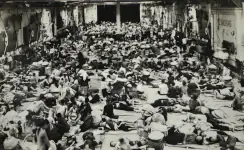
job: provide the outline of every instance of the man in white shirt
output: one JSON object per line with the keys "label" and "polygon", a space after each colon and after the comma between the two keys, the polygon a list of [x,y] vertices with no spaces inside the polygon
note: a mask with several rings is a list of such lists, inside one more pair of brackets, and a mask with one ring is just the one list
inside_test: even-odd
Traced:
{"label": "man in white shirt", "polygon": [[169,85],[165,84],[165,80],[162,80],[162,82],[159,86],[159,91],[157,92],[161,95],[167,95],[168,93],[168,89],[169,91],[168,86]]}

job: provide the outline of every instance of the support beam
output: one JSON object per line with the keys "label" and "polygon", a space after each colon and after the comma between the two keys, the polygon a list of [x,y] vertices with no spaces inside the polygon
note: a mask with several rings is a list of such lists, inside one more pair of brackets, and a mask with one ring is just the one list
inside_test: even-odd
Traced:
{"label": "support beam", "polygon": [[120,9],[120,3],[121,2],[117,1],[116,6],[116,20],[117,26],[117,30],[120,30],[121,26],[121,17],[120,12],[121,14]]}
{"label": "support beam", "polygon": [[53,24],[54,29],[54,33],[53,33],[55,37],[57,34],[57,10],[55,6],[54,11],[54,26]]}

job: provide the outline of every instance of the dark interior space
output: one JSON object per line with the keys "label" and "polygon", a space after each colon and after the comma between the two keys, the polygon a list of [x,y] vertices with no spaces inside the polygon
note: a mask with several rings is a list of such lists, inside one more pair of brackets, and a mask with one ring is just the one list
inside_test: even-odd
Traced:
{"label": "dark interior space", "polygon": [[57,29],[60,29],[64,27],[64,26],[61,15],[60,14],[61,9],[58,7],[56,9],[57,25]]}
{"label": "dark interior space", "polygon": [[[140,5],[138,4],[130,4],[126,5],[122,5],[120,6],[121,14],[121,22],[131,22],[135,23],[140,22]],[[98,23],[101,23],[103,21],[116,22],[116,5],[99,5],[97,9]]]}
{"label": "dark interior space", "polygon": [[97,11],[98,23],[101,23],[102,21],[115,22],[116,22],[116,5],[98,5],[97,7]]}
{"label": "dark interior space", "polygon": [[121,22],[131,22],[135,23],[140,22],[140,5],[138,4],[131,4],[127,5],[121,5]]}

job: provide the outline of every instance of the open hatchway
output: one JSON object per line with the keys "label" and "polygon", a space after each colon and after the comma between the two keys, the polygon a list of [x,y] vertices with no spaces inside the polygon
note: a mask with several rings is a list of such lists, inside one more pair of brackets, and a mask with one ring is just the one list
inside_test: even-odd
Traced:
{"label": "open hatchway", "polygon": [[130,4],[126,5],[121,5],[121,22],[131,22],[135,23],[140,22],[140,5],[138,4]]}
{"label": "open hatchway", "polygon": [[98,23],[100,23],[104,21],[109,22],[116,22],[116,5],[98,5],[97,8],[97,19]]}
{"label": "open hatchway", "polygon": [[[140,5],[138,4],[121,4],[120,7],[121,18],[121,22],[134,22],[132,23],[140,22]],[[115,22],[116,22],[116,5],[98,5],[97,8],[97,17],[98,23],[101,23],[102,21]]]}

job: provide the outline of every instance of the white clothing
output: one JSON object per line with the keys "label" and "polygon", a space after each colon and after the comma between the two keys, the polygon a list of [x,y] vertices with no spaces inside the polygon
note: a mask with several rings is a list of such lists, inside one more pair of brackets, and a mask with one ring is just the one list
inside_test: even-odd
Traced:
{"label": "white clothing", "polygon": [[56,109],[57,113],[59,113],[64,117],[67,110],[67,106],[63,106],[59,104],[57,106],[57,111]]}
{"label": "white clothing", "polygon": [[174,82],[176,87],[179,86],[177,87],[182,87],[182,85],[183,87],[182,82],[180,82],[176,80]]}
{"label": "white clothing", "polygon": [[168,86],[168,85],[164,83],[163,83],[159,85],[159,90],[160,94],[164,95],[168,94],[168,89],[169,91]]}
{"label": "white clothing", "polygon": [[52,141],[48,141],[50,142],[50,148],[49,146],[48,150],[57,150],[56,143],[55,142],[51,140]]}
{"label": "white clothing", "polygon": [[108,87],[108,85],[106,81],[104,82],[103,80],[101,83],[101,89],[107,89]]}
{"label": "white clothing", "polygon": [[56,69],[54,69],[52,73],[52,75],[56,76],[60,76],[61,73],[62,72]]}
{"label": "white clothing", "polygon": [[122,73],[126,74],[126,68],[122,67],[119,69],[119,72],[124,72]]}
{"label": "white clothing", "polygon": [[77,73],[83,77],[83,80],[86,80],[88,78],[88,74],[87,73],[85,70],[82,69]]}
{"label": "white clothing", "polygon": [[220,90],[221,95],[228,96],[232,95],[231,94],[230,90],[227,88],[223,89]]}
{"label": "white clothing", "polygon": [[143,92],[143,85],[141,83],[137,85],[137,91],[142,92]]}

